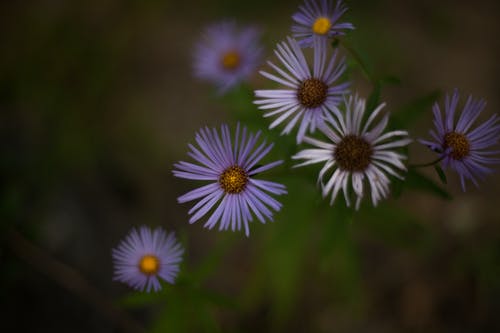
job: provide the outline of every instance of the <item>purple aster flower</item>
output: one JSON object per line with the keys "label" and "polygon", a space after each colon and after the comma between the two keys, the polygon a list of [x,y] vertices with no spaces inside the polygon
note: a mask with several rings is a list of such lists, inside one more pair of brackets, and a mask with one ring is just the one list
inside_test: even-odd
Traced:
{"label": "purple aster flower", "polygon": [[246,27],[238,29],[235,23],[226,21],[208,26],[204,32],[202,39],[196,44],[194,55],[194,72],[197,77],[204,80],[210,81],[219,87],[219,92],[223,93],[240,82],[247,80],[255,73],[257,67],[261,62],[262,49],[259,43],[260,34],[256,28],[252,27]]}
{"label": "purple aster flower", "polygon": [[[396,169],[405,171],[406,168],[402,162],[407,157],[394,151],[393,149],[405,146],[411,142],[406,131],[393,131],[382,134],[389,120],[386,114],[376,125],[374,121],[386,104],[381,104],[369,115],[367,120],[363,123],[365,111],[365,101],[360,98],[351,96],[345,101],[346,107],[345,113],[336,120],[330,115],[325,123],[319,126],[319,130],[328,138],[330,142],[325,142],[308,137],[303,140],[316,148],[303,150],[291,158],[305,160],[300,166],[323,162],[325,163],[319,174],[318,181],[321,185],[323,198],[331,192],[331,205],[342,188],[347,206],[350,206],[349,182],[356,197],[356,209],[358,209],[365,192],[364,184],[369,183],[372,201],[374,206],[389,194],[390,175],[403,179]],[[325,185],[323,180],[329,170],[334,170]]]}
{"label": "purple aster flower", "polygon": [[314,39],[326,39],[345,34],[343,30],[355,28],[351,23],[342,23],[338,22],[341,16],[347,11],[347,7],[342,2],[342,0],[337,0],[335,7],[332,1],[328,0],[305,0],[305,4],[299,7],[299,11],[291,17],[297,23],[292,26],[293,37],[298,40],[301,47],[312,47]]}
{"label": "purple aster flower", "polygon": [[179,271],[179,264],[182,260],[183,248],[176,240],[174,233],[167,234],[162,228],[156,228],[154,231],[144,225],[138,230],[134,228],[118,246],[112,250],[112,254],[115,270],[115,274],[114,279],[122,282],[137,290],[150,292],[152,288],[155,292],[161,290],[160,278],[167,282],[173,284]]}
{"label": "purple aster flower", "polygon": [[300,125],[298,125],[297,142],[301,142],[307,130],[313,132],[319,124],[323,122],[325,115],[331,113],[339,113],[337,106],[342,100],[342,95],[348,92],[349,83],[337,83],[346,68],[344,60],[337,61],[337,50],[328,60],[327,44],[317,40],[315,42],[312,71],[309,67],[302,50],[295,39],[288,38],[288,44],[284,42],[278,44],[275,53],[285,70],[268,61],[268,64],[276,71],[277,75],[262,71],[260,73],[264,76],[281,84],[286,89],[256,90],[255,95],[259,99],[253,102],[258,105],[260,109],[265,110],[264,117],[279,116],[270,124],[270,129],[284,122],[288,122],[281,134],[288,134],[300,120]]}
{"label": "purple aster flower", "polygon": [[245,126],[241,131],[238,123],[233,143],[229,129],[227,125],[222,125],[220,135],[215,128],[211,129],[207,128],[202,129],[195,135],[199,148],[189,145],[191,151],[187,154],[199,163],[197,164],[182,161],[176,164],[173,172],[176,177],[188,179],[210,181],[210,183],[186,193],[177,199],[181,203],[200,199],[189,211],[191,217],[189,222],[194,223],[214,209],[204,226],[211,229],[219,222],[219,230],[226,230],[230,227],[234,231],[244,227],[246,235],[249,235],[249,224],[253,219],[252,212],[263,224],[268,220],[273,220],[273,211],[279,211],[282,205],[268,194],[280,195],[286,193],[285,186],[277,183],[264,180],[254,179],[255,176],[282,163],[282,160],[262,165],[258,164],[261,159],[268,154],[273,146],[264,142],[257,146],[256,145],[261,133],[260,131],[255,134],[248,134]]}
{"label": "purple aster flower", "polygon": [[483,180],[485,176],[493,171],[489,166],[500,162],[500,158],[493,156],[500,153],[498,150],[488,150],[500,140],[500,118],[496,113],[486,121],[475,128],[472,126],[486,105],[484,100],[477,100],[469,96],[457,121],[455,123],[455,113],[459,100],[459,94],[456,89],[452,96],[446,95],[443,118],[439,106],[436,102],[433,107],[435,130],[429,131],[434,141],[419,140],[424,144],[439,154],[444,168],[451,168],[459,174],[463,191],[466,189],[465,180],[469,179],[478,187],[477,178]]}

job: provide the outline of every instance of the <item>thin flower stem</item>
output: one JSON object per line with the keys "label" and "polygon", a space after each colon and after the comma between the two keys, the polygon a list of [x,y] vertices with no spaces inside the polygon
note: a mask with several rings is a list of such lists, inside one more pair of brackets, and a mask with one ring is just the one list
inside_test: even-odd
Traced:
{"label": "thin flower stem", "polygon": [[367,65],[365,63],[359,54],[349,43],[344,40],[340,39],[338,39],[340,45],[342,45],[344,49],[346,49],[351,55],[358,64],[361,69],[361,70],[368,80],[375,86],[377,83],[377,81],[370,72]]}
{"label": "thin flower stem", "polygon": [[436,164],[443,160],[445,158],[445,154],[437,159],[427,163],[419,164],[411,164],[407,167],[412,168],[421,168],[435,165]]}
{"label": "thin flower stem", "polygon": [[147,331],[137,322],[120,309],[110,300],[105,297],[78,272],[71,267],[66,265],[52,257],[41,248],[37,246],[27,239],[21,234],[13,229],[8,232],[8,242],[11,249],[17,256],[52,279],[60,285],[78,296],[93,307],[117,326],[122,332],[135,333],[143,333]]}

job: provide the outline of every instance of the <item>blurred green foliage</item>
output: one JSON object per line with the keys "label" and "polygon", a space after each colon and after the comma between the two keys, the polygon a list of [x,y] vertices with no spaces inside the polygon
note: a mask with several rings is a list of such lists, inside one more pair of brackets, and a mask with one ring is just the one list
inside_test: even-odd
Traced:
{"label": "blurred green foliage", "polygon": [[[253,85],[242,85],[221,98],[194,84],[189,72],[189,46],[203,22],[236,15],[238,20],[262,22],[270,50],[278,33],[287,32],[298,2],[201,1],[197,2],[147,1],[6,2],[0,6],[2,51],[0,55],[0,160],[1,303],[6,309],[1,331],[114,331],[103,316],[88,318],[95,311],[14,256],[4,239],[10,227],[22,230],[33,242],[40,243],[57,258],[80,269],[103,293],[136,317],[152,332],[466,332],[499,332],[500,266],[499,216],[495,206],[499,192],[488,192],[475,201],[492,201],[486,210],[463,204],[468,197],[457,196],[455,206],[443,184],[450,183],[441,169],[436,169],[438,178],[410,167],[405,181],[392,180],[392,197],[375,208],[366,199],[358,213],[346,207],[341,196],[331,207],[316,185],[318,165],[294,170],[290,156],[298,151],[294,136],[280,136],[280,129],[267,130],[269,123],[253,103]],[[251,236],[203,230],[201,224],[186,225],[186,207],[177,205],[175,198],[187,188],[171,179],[170,168],[186,145],[187,132],[221,118],[259,131],[276,145],[268,159],[285,159],[285,163],[265,176],[287,185],[289,195],[281,197],[284,206],[272,224],[251,224]],[[421,82],[378,67],[383,61],[400,63],[400,69],[428,54],[428,50],[409,51],[392,40],[401,32],[384,25],[399,19],[392,11],[400,2],[353,2],[348,17],[359,28],[335,46],[347,55],[350,76],[360,75],[367,87],[367,109],[372,110],[388,96],[400,94],[410,101],[392,109],[390,127],[419,131],[415,125],[430,119],[431,105],[442,96],[440,83]],[[188,251],[177,283],[156,294],[132,293],[112,282],[109,251],[130,226],[144,223],[158,224],[181,231]],[[447,45],[454,37],[466,46],[473,42],[463,39],[464,20],[459,7],[427,1],[407,4],[412,23],[422,28],[425,38]],[[419,54],[414,59],[401,59],[411,51]],[[66,216],[62,223],[51,226],[60,215]],[[213,109],[229,112],[206,115]],[[454,60],[455,49],[445,55]]]}

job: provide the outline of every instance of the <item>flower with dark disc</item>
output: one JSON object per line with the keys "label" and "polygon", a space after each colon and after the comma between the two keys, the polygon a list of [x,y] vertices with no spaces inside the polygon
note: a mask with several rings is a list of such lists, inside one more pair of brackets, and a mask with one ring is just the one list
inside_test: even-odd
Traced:
{"label": "flower with dark disc", "polygon": [[[299,166],[323,162],[325,163],[319,174],[318,179],[321,185],[323,197],[331,194],[331,205],[334,202],[339,192],[343,191],[346,204],[350,207],[349,183],[352,188],[356,197],[355,209],[358,209],[365,192],[364,183],[369,184],[373,205],[377,205],[380,200],[388,195],[390,181],[388,175],[403,178],[396,170],[406,171],[406,168],[402,162],[407,157],[396,152],[392,149],[406,146],[411,140],[407,138],[408,133],[404,131],[395,131],[383,133],[388,121],[388,115],[384,116],[378,124],[372,125],[375,119],[383,108],[384,104],[379,105],[369,116],[364,125],[365,101],[357,97],[350,97],[345,102],[345,113],[340,113],[340,117],[329,116],[325,123],[320,125],[319,130],[330,140],[326,142],[307,137],[303,140],[316,148],[302,150],[291,158],[305,160]],[[328,181],[324,182],[325,176],[331,169],[332,173]],[[401,137],[395,140],[387,141],[394,137]]]}
{"label": "flower with dark disc", "polygon": [[434,141],[424,140],[419,141],[438,153],[443,167],[452,169],[458,173],[463,191],[466,190],[466,180],[470,180],[478,187],[478,179],[484,179],[487,174],[493,172],[491,165],[500,163],[499,151],[490,149],[500,141],[500,117],[496,114],[474,128],[474,123],[486,106],[485,100],[475,99],[469,96],[456,122],[455,115],[459,101],[459,94],[456,89],[452,96],[445,95],[444,117],[437,102],[433,107],[435,129],[431,130],[430,133]]}
{"label": "flower with dark disc", "polygon": [[199,148],[189,145],[191,151],[187,153],[199,163],[182,162],[176,163],[173,173],[177,177],[195,180],[205,180],[211,182],[179,197],[178,201],[182,203],[195,200],[200,200],[188,211],[191,216],[189,222],[194,223],[213,210],[205,224],[206,228],[212,228],[219,222],[219,230],[225,230],[230,228],[234,231],[244,228],[246,235],[249,235],[249,224],[253,219],[254,214],[263,224],[268,220],[273,220],[273,211],[281,210],[281,204],[269,194],[281,195],[286,193],[285,186],[274,182],[256,179],[255,176],[282,163],[282,160],[258,166],[259,161],[269,153],[273,145],[265,142],[260,145],[256,145],[261,133],[254,134],[247,134],[247,128],[241,129],[238,123],[233,141],[227,125],[221,126],[220,134],[216,129],[202,129],[197,133],[196,138]]}
{"label": "flower with dark disc", "polygon": [[301,142],[307,131],[314,132],[319,124],[323,123],[328,114],[339,114],[337,106],[342,100],[342,96],[348,92],[349,82],[339,83],[340,78],[345,70],[345,63],[343,59],[337,62],[337,51],[334,51],[332,56],[328,59],[328,45],[319,41],[315,41],[314,54],[311,69],[302,50],[294,39],[288,38],[286,42],[279,43],[275,52],[284,69],[277,66],[271,62],[268,62],[269,66],[275,70],[277,74],[261,71],[262,75],[284,86],[278,89],[266,90],[256,90],[255,94],[257,98],[254,102],[260,109],[265,111],[264,117],[278,116],[268,127],[273,128],[283,123],[287,123],[281,134],[289,134],[297,124],[298,130],[296,138],[297,142]]}
{"label": "flower with dark disc", "polygon": [[356,171],[363,171],[369,166],[373,153],[373,149],[367,141],[361,137],[354,135],[347,135],[337,145],[334,152],[334,157],[338,164],[340,169],[353,172]]}

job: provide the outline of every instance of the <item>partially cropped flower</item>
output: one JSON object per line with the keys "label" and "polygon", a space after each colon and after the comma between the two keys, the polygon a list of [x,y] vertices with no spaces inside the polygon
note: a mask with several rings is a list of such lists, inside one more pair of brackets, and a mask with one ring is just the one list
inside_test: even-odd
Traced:
{"label": "partially cropped flower", "polygon": [[436,102],[433,107],[435,130],[429,131],[434,141],[419,140],[440,155],[443,167],[453,169],[459,174],[463,191],[466,189],[465,180],[469,179],[478,187],[477,178],[483,180],[485,176],[493,171],[489,166],[500,163],[499,150],[491,150],[491,147],[498,143],[500,136],[500,117],[496,114],[475,128],[472,126],[486,105],[486,101],[474,99],[469,96],[456,122],[455,115],[459,100],[459,94],[456,89],[452,96],[446,95],[444,109],[444,119],[439,106]]}
{"label": "partially cropped flower", "polygon": [[252,212],[263,224],[268,220],[273,221],[273,211],[279,211],[282,205],[268,194],[280,195],[286,193],[284,185],[270,181],[255,179],[255,176],[282,163],[280,160],[260,166],[259,161],[269,153],[274,145],[264,142],[257,146],[256,145],[261,133],[260,131],[255,134],[248,134],[244,126],[241,130],[238,123],[233,141],[227,125],[222,125],[220,135],[216,129],[203,128],[195,135],[199,148],[189,144],[190,151],[188,155],[194,159],[198,164],[181,161],[175,165],[174,175],[181,178],[207,181],[211,183],[193,190],[178,198],[179,203],[200,200],[188,211],[191,216],[189,222],[194,223],[207,214],[213,209],[204,226],[211,229],[219,222],[219,230],[225,230],[230,228],[234,231],[244,228],[247,236],[249,235],[249,224],[253,219]]}
{"label": "partially cropped flower", "polygon": [[342,95],[348,92],[349,82],[342,83],[338,82],[346,68],[344,60],[337,61],[337,51],[328,59],[327,44],[315,40],[313,65],[311,70],[301,49],[296,40],[288,37],[288,42],[278,43],[275,53],[285,70],[268,61],[268,65],[276,71],[277,75],[263,71],[259,72],[264,76],[283,85],[279,89],[265,90],[256,90],[255,94],[258,99],[254,103],[258,105],[260,109],[265,110],[264,117],[279,116],[270,124],[271,129],[282,123],[288,122],[281,134],[288,134],[297,124],[298,128],[297,143],[301,142],[308,130],[313,132],[323,120],[326,114],[339,112],[337,106],[343,99]]}
{"label": "partially cropped flower", "polygon": [[[329,138],[328,142],[320,141],[306,136],[303,140],[316,148],[303,150],[296,154],[292,159],[301,159],[306,161],[296,166],[325,162],[319,174],[318,181],[321,185],[323,197],[331,193],[331,205],[342,188],[347,206],[350,206],[351,199],[349,188],[352,187],[356,200],[356,209],[358,209],[365,192],[369,190],[364,187],[368,183],[372,201],[374,206],[383,198],[387,197],[389,191],[390,175],[400,178],[399,169],[405,172],[406,168],[402,162],[407,157],[392,150],[396,148],[403,147],[411,142],[406,131],[393,131],[382,134],[388,122],[387,114],[375,126],[374,121],[386,104],[379,105],[369,116],[364,124],[365,103],[363,99],[351,96],[346,102],[345,114],[336,119],[329,117],[326,123],[319,126],[319,130]],[[329,170],[333,171],[327,182],[323,181]]]}
{"label": "partially cropped flower", "polygon": [[326,39],[345,34],[344,30],[351,30],[355,27],[350,23],[338,22],[342,15],[347,11],[347,7],[342,2],[342,0],[337,0],[335,6],[331,0],[305,0],[304,5],[299,7],[299,11],[291,17],[297,23],[292,26],[293,37],[297,39],[301,47],[312,47],[314,39]]}
{"label": "partially cropped flower", "polygon": [[112,250],[112,254],[115,270],[114,275],[114,279],[122,282],[137,290],[150,292],[152,290],[157,291],[161,290],[160,278],[161,279],[173,285],[179,270],[179,264],[182,260],[183,248],[176,240],[174,233],[167,234],[162,228],[157,228],[153,230],[143,225],[139,230],[133,228],[123,241]]}
{"label": "partially cropped flower", "polygon": [[260,34],[256,28],[252,27],[248,27],[238,28],[234,22],[226,21],[208,26],[205,31],[200,41],[197,43],[194,54],[194,70],[195,74],[198,78],[212,82],[219,88],[219,92],[223,93],[237,84],[247,80],[256,72],[256,68],[260,64],[262,52],[261,46],[259,42]]}

